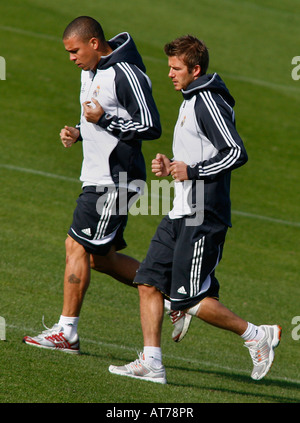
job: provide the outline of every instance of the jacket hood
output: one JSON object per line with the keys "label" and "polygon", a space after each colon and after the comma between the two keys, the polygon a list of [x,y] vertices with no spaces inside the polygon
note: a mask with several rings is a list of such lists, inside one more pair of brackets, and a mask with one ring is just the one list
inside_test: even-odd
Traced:
{"label": "jacket hood", "polygon": [[186,99],[190,98],[198,92],[200,91],[207,90],[214,92],[222,96],[225,101],[232,107],[236,104],[234,99],[229,92],[224,82],[218,74],[214,73],[215,74],[206,74],[201,76],[189,84],[186,90],[182,90],[183,97]]}
{"label": "jacket hood", "polygon": [[141,71],[146,72],[146,68],[133,40],[129,33],[125,32],[117,35],[108,41],[109,45],[113,50],[113,52],[107,56],[103,56],[100,60],[98,65],[98,69],[106,69],[120,62],[126,62],[137,66]]}

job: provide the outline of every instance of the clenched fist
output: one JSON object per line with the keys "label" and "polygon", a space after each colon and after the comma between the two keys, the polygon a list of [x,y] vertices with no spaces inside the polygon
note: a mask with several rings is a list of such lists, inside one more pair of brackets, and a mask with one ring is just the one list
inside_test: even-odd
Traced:
{"label": "clenched fist", "polygon": [[72,146],[76,141],[78,138],[80,134],[80,132],[77,128],[66,126],[61,130],[60,135],[60,137],[64,147],[68,148]]}

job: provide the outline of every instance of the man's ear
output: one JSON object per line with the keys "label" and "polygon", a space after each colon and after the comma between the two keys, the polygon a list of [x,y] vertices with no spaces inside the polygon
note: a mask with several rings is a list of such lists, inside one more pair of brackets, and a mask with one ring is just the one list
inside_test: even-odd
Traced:
{"label": "man's ear", "polygon": [[195,78],[199,77],[201,73],[201,69],[200,65],[196,65],[194,68],[194,76]]}
{"label": "man's ear", "polygon": [[99,48],[99,40],[97,38],[93,37],[89,40],[89,42],[90,44],[94,50],[98,50]]}

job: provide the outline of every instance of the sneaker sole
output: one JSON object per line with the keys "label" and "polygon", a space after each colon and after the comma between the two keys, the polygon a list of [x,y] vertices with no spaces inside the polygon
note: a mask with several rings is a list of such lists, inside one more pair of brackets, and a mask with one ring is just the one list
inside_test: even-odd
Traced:
{"label": "sneaker sole", "polygon": [[274,335],[271,345],[271,347],[269,356],[269,360],[272,360],[271,363],[266,369],[262,375],[258,378],[252,378],[255,380],[260,380],[267,375],[267,374],[270,370],[273,364],[275,358],[275,354],[274,351],[276,347],[278,347],[279,344],[281,339],[282,329],[279,325],[276,325],[276,330],[277,328],[276,335],[275,337]]}
{"label": "sneaker sole", "polygon": [[176,337],[172,338],[174,342],[179,342],[184,338],[187,333],[191,322],[192,316],[187,314],[185,317],[185,321],[182,332],[178,335]]}
{"label": "sneaker sole", "polygon": [[114,368],[114,366],[109,366],[109,369],[108,369],[111,374],[119,375],[120,376],[124,376],[136,379],[152,382],[154,383],[167,384],[167,382],[166,378],[153,378],[142,376],[138,376],[115,371]]}
{"label": "sneaker sole", "polygon": [[27,346],[28,345],[39,348],[44,349],[58,351],[60,351],[71,354],[80,355],[80,350],[75,350],[63,348],[55,347],[49,347],[34,343],[30,342],[26,341],[28,340],[23,339],[23,344],[24,342]]}

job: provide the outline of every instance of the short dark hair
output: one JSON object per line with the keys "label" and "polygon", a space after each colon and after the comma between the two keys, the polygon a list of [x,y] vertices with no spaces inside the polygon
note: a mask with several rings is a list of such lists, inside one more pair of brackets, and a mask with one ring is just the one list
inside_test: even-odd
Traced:
{"label": "short dark hair", "polygon": [[92,18],[88,16],[81,16],[76,18],[71,22],[69,24],[66,28],[63,34],[63,39],[67,39],[73,36],[79,36],[83,41],[87,41],[94,37],[98,39],[100,42],[104,42],[105,38],[103,30],[99,22]]}
{"label": "short dark hair", "polygon": [[201,75],[206,74],[208,68],[209,62],[209,55],[208,50],[204,42],[191,35],[187,35],[178,38],[169,43],[165,44],[164,50],[167,56],[183,56],[183,61],[188,68],[189,71],[191,72],[193,68],[198,64],[201,68]]}

